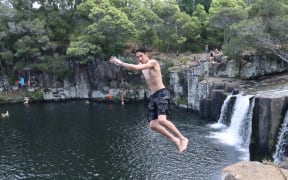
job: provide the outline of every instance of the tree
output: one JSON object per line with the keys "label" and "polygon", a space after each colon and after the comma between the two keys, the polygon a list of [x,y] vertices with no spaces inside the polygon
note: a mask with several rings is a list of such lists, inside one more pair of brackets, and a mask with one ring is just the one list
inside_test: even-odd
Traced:
{"label": "tree", "polygon": [[[67,53],[71,58],[76,59],[80,57],[80,55],[84,57],[77,61],[78,63],[85,64],[97,58],[102,59],[122,52],[123,48],[125,44],[134,34],[135,29],[132,22],[128,19],[127,15],[118,9],[111,5],[108,0],[97,1],[89,0],[85,2],[80,4],[78,10],[79,14],[82,18],[86,18],[86,27],[80,27],[84,30],[77,36],[72,41],[69,48],[67,49]],[[77,50],[77,46],[79,46],[80,50]]]}
{"label": "tree", "polygon": [[[67,70],[65,62],[65,54],[63,54],[66,50],[69,34],[67,33],[69,28],[68,23],[69,19],[66,13],[68,8],[66,9],[59,10],[60,6],[56,6],[51,9],[52,5],[61,2],[56,0],[47,1],[38,8],[34,8],[33,4],[37,2],[41,3],[41,1],[29,0],[8,0],[6,6],[1,6],[2,9],[0,13],[5,13],[0,18],[0,24],[1,34],[6,34],[1,39],[0,54],[1,64],[7,65],[8,67],[12,67],[12,70],[20,71],[27,67],[33,68],[48,66],[52,63],[54,68],[42,68],[43,70],[47,69],[46,72],[55,73],[59,68],[64,74],[65,72],[61,70]],[[60,1],[63,3],[68,1]],[[60,66],[56,66],[57,63]]]}
{"label": "tree", "polygon": [[[214,34],[212,33],[216,38],[221,39],[217,37],[223,37],[223,44],[229,44],[230,39],[234,36],[233,32],[230,27],[234,24],[237,23],[246,18],[247,14],[247,12],[245,8],[246,6],[243,0],[237,1],[239,0],[214,0],[211,5],[209,12],[210,21],[211,25],[215,28],[217,28],[218,32]],[[212,28],[214,32],[215,29]]]}
{"label": "tree", "polygon": [[10,49],[9,48],[9,44],[6,44],[9,42],[8,31],[9,27],[8,26],[8,22],[14,18],[15,18],[17,12],[14,9],[10,8],[9,9],[9,4],[4,3],[0,2],[0,44],[0,68],[2,73],[4,73],[3,64],[13,64],[13,55]]}
{"label": "tree", "polygon": [[151,8],[148,8],[141,6],[139,8],[132,12],[130,21],[134,24],[135,30],[135,37],[138,43],[146,46],[151,45],[156,45],[159,40],[159,38],[156,31],[163,22],[155,12],[153,12]]}
{"label": "tree", "polygon": [[238,23],[233,26],[234,31],[237,33],[237,36],[243,38],[242,44],[244,44],[241,53],[246,50],[253,49],[259,50],[262,52],[272,52],[284,61],[288,62],[288,34],[287,36],[288,28],[288,8],[287,3],[285,3],[281,0],[274,2],[267,0],[260,0],[255,3],[251,6],[249,13],[249,18]]}
{"label": "tree", "polygon": [[193,15],[195,10],[196,10],[197,5],[202,5],[204,8],[206,12],[208,12],[211,4],[212,0],[177,0],[177,2],[181,11],[183,11],[190,15]]}
{"label": "tree", "polygon": [[198,19],[197,20],[199,24],[199,37],[197,37],[197,43],[199,47],[199,49],[203,49],[204,45],[205,45],[207,40],[209,36],[208,32],[209,24],[209,15],[205,10],[203,5],[199,4],[196,7],[195,12],[194,10],[192,18]]}

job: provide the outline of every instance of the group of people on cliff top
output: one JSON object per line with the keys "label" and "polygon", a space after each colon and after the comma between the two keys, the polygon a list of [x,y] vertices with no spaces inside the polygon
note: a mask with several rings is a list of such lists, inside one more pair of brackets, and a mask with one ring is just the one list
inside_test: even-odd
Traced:
{"label": "group of people on cliff top", "polygon": [[209,47],[207,43],[205,46],[205,51],[206,53],[210,53],[209,60],[209,62],[213,64],[217,63],[217,61],[215,55],[220,53],[218,49],[219,48],[215,48],[214,50],[209,51]]}

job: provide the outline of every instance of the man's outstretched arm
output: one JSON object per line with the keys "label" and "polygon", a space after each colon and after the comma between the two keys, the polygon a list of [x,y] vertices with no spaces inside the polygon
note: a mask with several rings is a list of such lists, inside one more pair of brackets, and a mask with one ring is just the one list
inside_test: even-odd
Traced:
{"label": "man's outstretched arm", "polygon": [[141,71],[141,70],[150,68],[154,66],[156,61],[154,60],[147,61],[149,62],[145,64],[137,64],[139,65],[131,64],[123,62],[117,58],[116,57],[112,57],[109,59],[110,63],[116,64],[115,65],[123,67],[129,70],[137,71]]}

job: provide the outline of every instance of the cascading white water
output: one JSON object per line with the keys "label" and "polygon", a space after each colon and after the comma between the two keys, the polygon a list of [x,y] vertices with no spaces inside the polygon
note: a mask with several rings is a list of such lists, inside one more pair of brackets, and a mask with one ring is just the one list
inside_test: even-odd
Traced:
{"label": "cascading white water", "polygon": [[[249,153],[250,138],[251,140],[252,130],[252,124],[253,110],[255,103],[255,98],[253,96],[249,96],[249,99],[252,98],[250,104],[249,109],[248,107],[248,112],[247,116],[242,125],[242,127],[240,133],[241,138],[242,136],[243,141],[242,145]],[[249,158],[250,160],[250,157]]]}
{"label": "cascading white water", "polygon": [[248,119],[249,110],[250,106],[250,101],[248,100],[252,97],[250,96],[237,95],[236,97],[237,97],[233,110],[232,118],[231,119],[231,123],[228,129],[226,130],[229,135],[229,136],[227,139],[229,144],[236,145],[243,145],[243,144],[245,141],[245,136],[241,136],[248,133],[244,132],[250,129],[246,126],[248,126],[251,124],[246,122],[247,120],[251,121],[251,119]]}
{"label": "cascading white water", "polygon": [[283,121],[279,135],[278,140],[276,147],[276,150],[273,156],[274,160],[274,164],[278,165],[284,160],[282,159],[288,155],[288,112],[287,110],[285,117],[284,121]]}
{"label": "cascading white water", "polygon": [[[235,95],[236,99],[236,101],[233,108],[233,113],[231,118],[231,122],[228,128],[223,129],[221,132],[216,132],[212,133],[212,137],[219,139],[222,142],[230,145],[235,146],[240,150],[244,152],[244,156],[243,159],[248,160],[250,159],[249,152],[249,148],[250,140],[252,129],[252,119],[254,103],[254,97],[252,102],[250,102],[250,98],[254,96],[252,96],[248,95],[244,96],[240,94],[239,95]],[[217,124],[221,124],[223,114],[222,113],[226,113],[227,109],[227,105],[231,97],[228,96],[223,104],[221,110],[222,108],[221,114]]]}
{"label": "cascading white water", "polygon": [[233,95],[228,95],[224,101],[222,106],[221,108],[221,112],[219,120],[218,118],[218,123],[223,124],[224,124],[226,113],[227,115],[228,105],[229,103],[232,96]]}
{"label": "cascading white water", "polygon": [[217,122],[217,123],[211,125],[212,128],[216,129],[220,128],[227,127],[225,123],[228,109],[228,105],[230,101],[231,97],[233,97],[233,95],[228,95],[224,101],[222,107],[221,106],[221,111],[220,116]]}

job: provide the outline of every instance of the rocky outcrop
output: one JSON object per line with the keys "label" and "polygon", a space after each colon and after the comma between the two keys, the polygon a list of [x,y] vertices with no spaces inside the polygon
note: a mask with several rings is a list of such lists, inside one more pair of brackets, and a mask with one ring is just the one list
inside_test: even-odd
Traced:
{"label": "rocky outcrop", "polygon": [[[124,94],[124,101],[145,101],[150,95],[150,91],[147,89],[126,89],[124,90],[120,88],[108,88],[107,92],[105,92],[97,90],[92,90],[91,94],[88,90],[85,95],[84,93],[81,97],[77,93],[77,89],[80,87],[74,86],[70,86],[72,87],[60,88],[46,88],[43,92],[43,97],[45,101],[63,101],[71,99],[77,99],[80,97],[82,99],[88,99],[98,101],[120,101],[121,94],[125,91]],[[79,91],[83,93],[85,91]]]}
{"label": "rocky outcrop", "polygon": [[172,71],[174,70],[170,71],[170,80],[169,84],[170,86],[170,90],[171,88],[173,93],[172,100],[173,102],[177,102],[178,99],[182,97],[183,97],[184,94],[183,89],[183,84],[180,84],[180,78],[178,72],[179,71]]}
{"label": "rocky outcrop", "polygon": [[241,62],[240,76],[241,78],[250,79],[257,77],[260,77],[265,75],[269,75],[277,73],[280,73],[288,70],[288,63],[285,62],[279,58],[275,56],[271,55],[252,55],[248,56],[245,56]]}
{"label": "rocky outcrop", "polygon": [[271,164],[264,164],[259,162],[253,161],[242,161],[227,167],[223,169],[222,178],[224,180],[287,180],[288,178],[288,170],[280,168],[277,167]]}
{"label": "rocky outcrop", "polygon": [[82,73],[78,73],[76,77],[76,96],[79,98],[89,98],[89,93],[91,90],[89,82],[89,80],[86,73],[80,72]]}
{"label": "rocky outcrop", "polygon": [[255,78],[267,75],[271,75],[276,73],[280,73],[284,72],[288,70],[288,64],[277,57],[272,55],[254,55],[244,56],[242,60],[235,60],[223,55],[224,54],[219,54],[215,56],[218,62],[221,62],[212,65],[209,71],[209,75],[215,77],[221,77],[238,78],[236,77],[243,79],[255,79]]}
{"label": "rocky outcrop", "polygon": [[220,54],[216,56],[217,62],[221,62],[220,63],[210,64],[209,75],[215,77],[220,77],[235,78],[239,77],[239,75],[240,65],[238,61],[229,58],[229,57],[222,55],[224,54]]}
{"label": "rocky outcrop", "polygon": [[252,130],[253,128],[250,147],[251,160],[258,160],[264,157],[271,157],[275,150],[275,146],[279,133],[279,129],[283,120],[283,118],[287,110],[288,102],[288,94],[280,96],[273,95],[275,96],[269,95],[257,95],[255,98],[255,103],[252,122]]}
{"label": "rocky outcrop", "polygon": [[[58,82],[44,89],[43,94],[44,100],[49,101],[54,101],[72,99],[88,99],[100,101],[106,100],[113,101],[120,101],[120,94],[125,90],[125,96],[127,101],[133,100],[135,101],[140,100],[144,100],[148,97],[150,92],[146,89],[145,82],[141,77],[141,73],[133,73],[112,65],[107,62],[100,61],[96,61],[92,62],[86,67],[75,65],[74,69],[75,73],[74,72],[73,80],[63,80],[63,82],[58,81]],[[48,75],[41,75],[42,78],[38,79],[39,82],[38,85],[45,84],[44,82],[50,82]]]}

